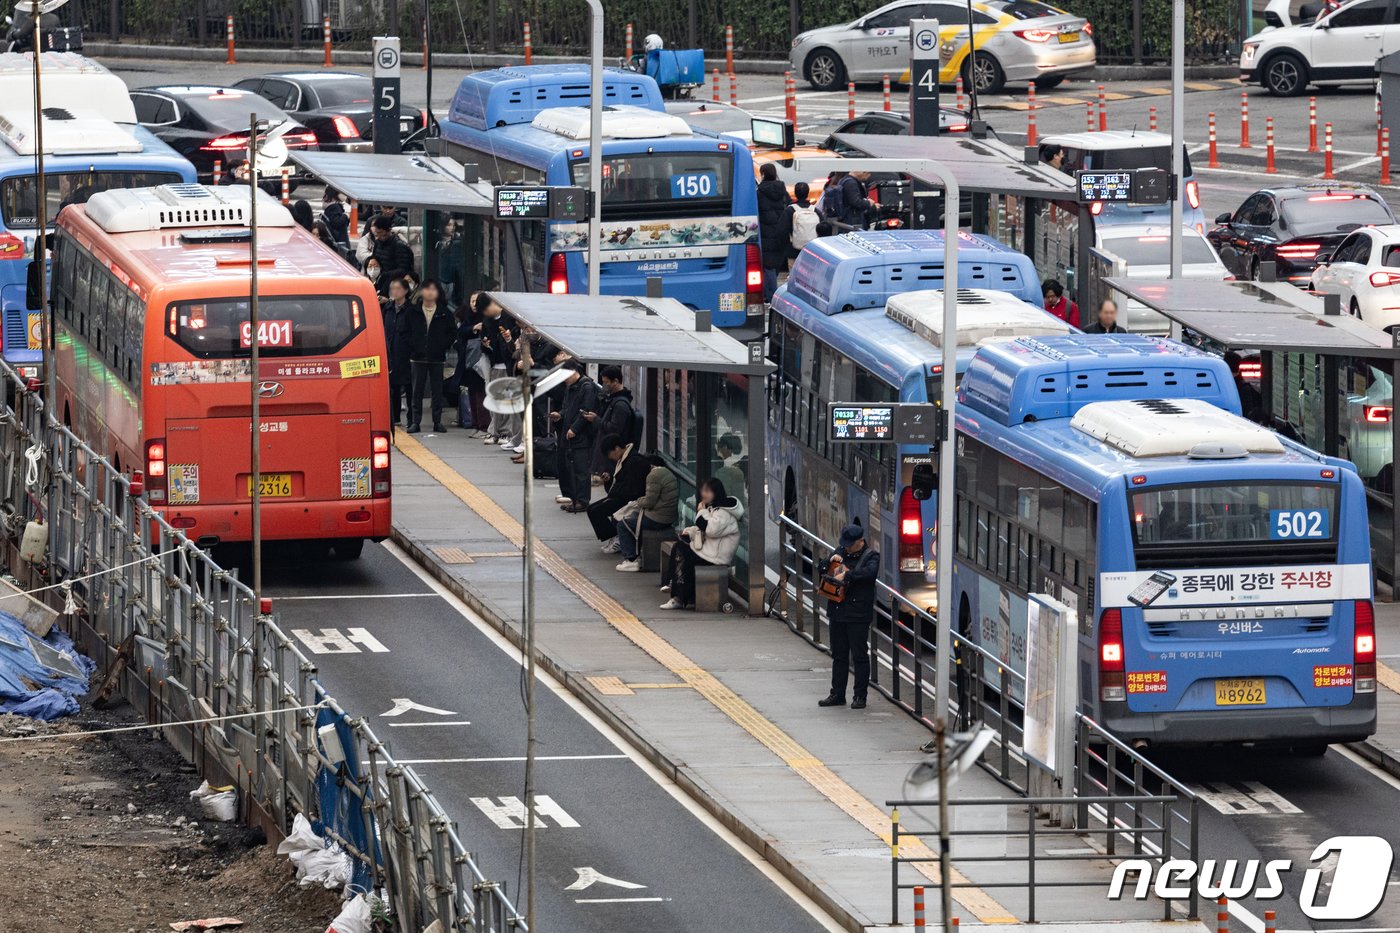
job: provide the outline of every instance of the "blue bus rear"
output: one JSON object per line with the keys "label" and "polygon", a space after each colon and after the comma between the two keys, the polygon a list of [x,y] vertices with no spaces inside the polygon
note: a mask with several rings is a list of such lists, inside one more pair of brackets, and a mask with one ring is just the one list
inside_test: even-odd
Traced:
{"label": "blue bus rear", "polygon": [[1162,745],[1245,743],[1287,746],[1310,754],[1332,742],[1357,741],[1375,730],[1375,637],[1366,506],[1363,484],[1349,463],[1317,454],[1242,418],[1231,375],[1222,361],[1166,340],[1117,335],[1044,338],[989,347],[978,352],[961,384],[956,437],[958,461],[958,534],[955,585],[958,629],[1019,670],[1025,669],[1027,595],[1056,597],[1078,615],[1080,707],[1126,741]]}
{"label": "blue bus rear", "polygon": [[[196,181],[194,168],[189,162],[142,127],[86,117],[44,117],[46,212],[50,233],[55,216],[65,204],[84,202],[93,194],[103,190]],[[7,134],[0,123],[0,336],[5,360],[25,377],[42,378],[43,346],[41,312],[27,310],[25,292],[27,260],[33,253],[37,231],[37,185],[33,144]],[[25,119],[32,127],[32,109]]]}
{"label": "blue bus rear", "polygon": [[[717,326],[737,327],[763,314],[761,257],[758,242],[756,184],[750,152],[730,138],[691,129],[685,122],[666,113],[656,81],[642,74],[608,69],[604,80],[603,173],[600,292],[618,295],[645,295],[648,279],[661,278],[664,292],[697,310],[710,311]],[[494,184],[588,185],[588,71],[583,65],[511,67],[469,75],[461,82],[441,132],[449,154],[461,162],[476,164],[482,177]],[[494,251],[493,274],[504,288],[578,294],[587,291],[588,224],[562,221],[500,221],[496,229],[502,247]]]}

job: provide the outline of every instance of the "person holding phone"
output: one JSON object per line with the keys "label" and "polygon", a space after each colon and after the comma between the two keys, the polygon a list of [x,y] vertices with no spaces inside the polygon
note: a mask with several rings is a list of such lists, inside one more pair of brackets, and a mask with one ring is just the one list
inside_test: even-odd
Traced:
{"label": "person holding phone", "polygon": [[743,507],[734,497],[728,495],[721,481],[711,477],[700,485],[694,524],[683,529],[672,550],[670,564],[663,569],[661,591],[670,594],[670,599],[659,608],[666,610],[683,609],[695,603],[695,582],[694,569],[697,564],[728,566],[738,548]]}
{"label": "person holding phone", "polygon": [[851,709],[865,709],[870,669],[869,630],[873,617],[876,584],[880,566],[880,554],[866,543],[863,526],[853,523],[843,529],[836,549],[830,557],[826,576],[841,595],[840,600],[830,596],[827,608],[833,664],[831,692],[817,704],[824,707],[846,706],[846,690],[850,669],[854,666],[854,682]]}

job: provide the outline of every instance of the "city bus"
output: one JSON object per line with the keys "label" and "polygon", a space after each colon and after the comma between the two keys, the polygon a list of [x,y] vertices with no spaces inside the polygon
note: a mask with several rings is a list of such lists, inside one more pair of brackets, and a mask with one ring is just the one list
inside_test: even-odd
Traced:
{"label": "city bus", "polygon": [[[143,487],[147,501],[200,546],[251,540],[251,392],[255,383],[260,398],[261,528],[263,539],[313,541],[347,559],[359,556],[365,540],[381,540],[391,532],[390,432],[385,341],[378,301],[369,281],[293,221],[290,211],[262,192],[257,207],[259,322],[255,339],[249,320],[251,254],[248,188],[184,184],[102,192],[65,209],[58,219],[52,285],[57,341],[55,410],[75,433]],[[252,340],[259,340],[259,369],[251,372]]]}
{"label": "city bus", "polygon": [[1239,400],[1228,366],[1218,358],[1158,337],[1072,335],[1018,340],[981,348],[972,359],[960,385],[955,434],[957,541],[954,580],[957,631],[1022,673],[1025,669],[1028,594],[1049,594],[1078,616],[1080,708],[1127,743],[1158,746],[1242,743],[1285,746],[1300,754],[1321,754],[1329,743],[1359,741],[1376,730],[1376,654],[1367,510],[1363,484],[1350,463],[1321,455],[1241,417]]}
{"label": "city bus", "polygon": [[[918,606],[932,611],[936,604],[933,528],[937,517],[936,469],[928,446],[829,442],[826,428],[827,406],[834,402],[941,403],[943,291],[925,288],[858,302],[847,284],[814,306],[814,293],[797,271],[827,260],[829,242],[847,237],[827,237],[806,248],[790,281],[775,294],[769,317],[769,355],[778,370],[770,377],[768,426],[768,515],[775,521],[780,513],[827,541],[835,541],[844,525],[857,518],[884,555],[881,578]],[[1073,332],[1072,326],[1011,293],[983,288],[958,289],[957,367],[964,368],[979,345],[1023,335],[1052,335]],[[844,278],[838,262],[835,278]]]}
{"label": "city bus", "polygon": [[[690,127],[682,118],[667,113],[656,82],[646,75],[609,69],[604,76],[600,290],[602,294],[645,295],[649,278],[663,279],[663,292],[697,310],[711,311],[718,327],[741,326],[764,313],[754,170],[749,150],[733,138]],[[585,65],[539,65],[475,72],[462,79],[440,131],[448,156],[474,166],[482,179],[492,184],[588,186],[590,76]],[[504,290],[586,293],[587,222],[498,220],[488,223],[482,272]]]}
{"label": "city bus", "polygon": [[[46,215],[50,229],[59,210],[100,190],[195,181],[195,170],[189,162],[136,123],[134,109],[123,81],[98,63],[74,53],[45,53],[41,57],[45,113],[43,117]],[[25,284],[28,261],[34,252],[38,221],[32,55],[3,52],[0,56],[0,135],[0,343],[5,361],[25,378],[43,379],[43,337],[40,311],[27,309]]]}

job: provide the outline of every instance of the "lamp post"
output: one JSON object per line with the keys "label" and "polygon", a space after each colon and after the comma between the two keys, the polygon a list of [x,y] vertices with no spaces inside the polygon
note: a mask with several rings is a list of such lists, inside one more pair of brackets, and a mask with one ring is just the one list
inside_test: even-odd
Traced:
{"label": "lamp post", "polygon": [[252,586],[257,612],[261,613],[261,584],[262,580],[261,537],[260,401],[261,397],[259,319],[257,198],[259,192],[257,167],[259,122],[255,113],[250,115],[250,129],[248,143],[249,228],[250,236],[250,299],[249,303],[251,416],[250,482],[252,536]]}
{"label": "lamp post", "polygon": [[588,219],[587,261],[588,265],[587,292],[590,297],[597,297],[600,293],[601,232],[600,221],[603,195],[601,153],[603,96],[603,49],[604,13],[600,0],[588,0],[591,14],[590,58],[590,125],[588,166],[590,191],[593,199]]}

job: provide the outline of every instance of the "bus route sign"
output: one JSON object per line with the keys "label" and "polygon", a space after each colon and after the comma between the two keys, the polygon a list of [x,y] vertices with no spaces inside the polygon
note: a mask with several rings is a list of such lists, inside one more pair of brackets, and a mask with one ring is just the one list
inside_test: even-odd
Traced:
{"label": "bus route sign", "polygon": [[837,403],[828,404],[828,438],[830,442],[889,443],[936,446],[938,419],[936,405],[916,403]]}

